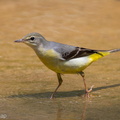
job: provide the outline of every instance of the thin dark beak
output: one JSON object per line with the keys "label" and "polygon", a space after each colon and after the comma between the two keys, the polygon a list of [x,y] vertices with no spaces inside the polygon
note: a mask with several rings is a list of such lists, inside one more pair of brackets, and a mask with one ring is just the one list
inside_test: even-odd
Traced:
{"label": "thin dark beak", "polygon": [[18,39],[20,40],[16,40],[13,42],[24,42],[26,40],[22,39]]}

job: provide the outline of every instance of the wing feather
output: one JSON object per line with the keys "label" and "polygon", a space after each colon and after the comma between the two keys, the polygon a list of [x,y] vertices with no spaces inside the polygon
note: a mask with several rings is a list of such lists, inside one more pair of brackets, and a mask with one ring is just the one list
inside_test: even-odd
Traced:
{"label": "wing feather", "polygon": [[52,42],[52,48],[50,45],[49,47],[54,49],[54,50],[60,54],[61,58],[59,59],[64,60],[68,60],[76,58],[88,56],[95,53],[102,55],[103,54],[98,53],[101,51],[97,50],[94,50],[81,47],[77,47],[69,45],[62,44],[60,43]]}
{"label": "wing feather", "polygon": [[69,52],[69,55],[68,53],[66,54],[67,53],[62,54],[62,57],[66,60],[68,60],[76,58],[88,56],[95,53],[99,53],[95,50],[84,48],[76,47],[73,51]]}

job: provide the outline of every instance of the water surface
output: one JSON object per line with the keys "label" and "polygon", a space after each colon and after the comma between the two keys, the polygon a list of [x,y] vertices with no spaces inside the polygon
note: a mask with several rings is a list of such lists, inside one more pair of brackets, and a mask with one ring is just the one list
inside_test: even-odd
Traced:
{"label": "water surface", "polygon": [[31,32],[39,32],[48,40],[64,43],[72,45],[85,47],[89,48],[100,49],[107,49],[120,48],[120,0],[91,0],[93,1],[85,0],[71,0],[67,1],[63,0],[16,0],[0,0],[0,71],[0,119],[13,120],[114,120],[112,119],[119,120],[120,118],[119,112],[120,110],[120,95],[119,91],[120,87],[120,53],[115,53],[111,55],[101,59],[93,64],[85,70],[87,83],[88,88],[89,87],[94,84],[94,89],[90,94],[90,98],[84,97],[84,88],[82,78],[78,75],[66,75],[62,76],[64,81],[63,84],[56,94],[55,99],[51,100],[49,99],[51,94],[54,90],[58,83],[57,78],[55,73],[47,69],[39,60],[32,49],[27,46],[23,44],[17,44],[12,41],[22,38],[25,35]]}

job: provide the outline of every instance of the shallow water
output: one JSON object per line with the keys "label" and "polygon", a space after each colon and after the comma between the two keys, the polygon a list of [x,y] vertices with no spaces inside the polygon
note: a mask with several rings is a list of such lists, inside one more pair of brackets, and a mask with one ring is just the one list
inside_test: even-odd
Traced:
{"label": "shallow water", "polygon": [[112,119],[119,120],[120,118],[120,113],[119,115],[120,107],[120,95],[119,91],[120,87],[120,53],[115,53],[111,55],[101,59],[93,64],[85,70],[88,88],[89,86],[94,85],[93,91],[90,94],[90,98],[84,97],[84,88],[82,78],[78,75],[62,75],[64,81],[62,85],[55,96],[55,99],[51,100],[49,98],[52,93],[57,85],[57,78],[55,73],[47,69],[39,60],[36,56],[33,50],[27,46],[23,44],[17,44],[12,41],[16,40],[21,38],[28,33],[33,32],[38,32],[42,34],[46,39],[58,42],[79,46],[90,48],[99,49],[107,49],[120,48],[120,13],[119,15],[120,7],[120,0],[91,0],[93,1],[85,0],[71,0],[67,1],[61,0],[58,1],[54,0],[5,0],[0,0],[0,24],[1,28],[0,33],[0,92],[0,120],[6,119],[7,120],[114,120]]}

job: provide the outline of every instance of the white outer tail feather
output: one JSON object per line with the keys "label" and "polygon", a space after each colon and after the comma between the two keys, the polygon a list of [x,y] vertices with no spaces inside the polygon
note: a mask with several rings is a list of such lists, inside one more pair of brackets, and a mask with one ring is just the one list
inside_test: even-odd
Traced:
{"label": "white outer tail feather", "polygon": [[120,49],[115,49],[107,51],[111,53],[120,51]]}

